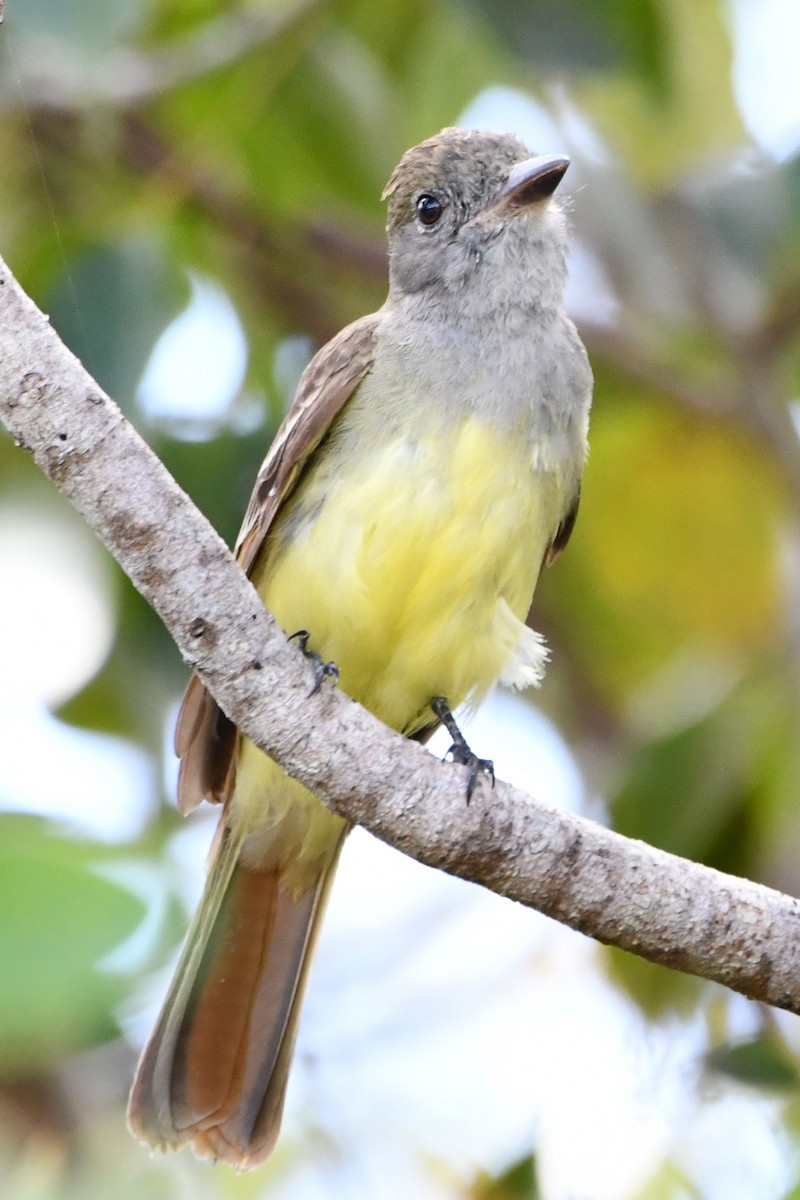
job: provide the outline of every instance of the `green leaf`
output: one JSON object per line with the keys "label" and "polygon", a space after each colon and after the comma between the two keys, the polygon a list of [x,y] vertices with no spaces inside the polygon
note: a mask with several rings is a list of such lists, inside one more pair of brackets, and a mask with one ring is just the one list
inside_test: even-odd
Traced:
{"label": "green leaf", "polygon": [[111,1010],[125,995],[124,979],[103,969],[102,959],[130,935],[144,916],[144,903],[122,888],[97,874],[93,868],[103,857],[92,846],[52,835],[43,821],[4,815],[0,819],[0,958],[4,968],[0,977],[0,1063],[6,1076],[29,1071],[67,1052],[106,1041],[118,1032]]}
{"label": "green leaf", "polygon": [[705,1063],[707,1069],[753,1087],[781,1091],[796,1090],[800,1084],[800,1069],[787,1047],[774,1036],[765,1034],[750,1041],[720,1046],[707,1055]]}
{"label": "green leaf", "polygon": [[[781,633],[785,586],[776,527],[786,506],[785,491],[771,461],[761,458],[735,431],[663,403],[647,393],[601,375],[591,433],[591,452],[586,472],[580,516],[568,550],[544,584],[541,595],[603,697],[622,703],[682,654],[686,659],[716,657],[724,670],[759,664],[776,648]],[[549,588],[559,588],[557,597],[549,599]]]}
{"label": "green leaf", "polygon": [[129,410],[134,391],[153,345],[168,322],[179,311],[183,282],[163,254],[156,240],[134,239],[91,250],[65,271],[50,301],[49,308],[53,325],[87,369],[124,409]]}
{"label": "green leaf", "polygon": [[[658,4],[659,14],[644,16],[627,31],[627,20],[637,7],[636,0],[610,5],[619,18],[614,32],[628,48],[627,71],[599,71],[585,77],[576,90],[579,101],[633,177],[647,188],[658,188],[684,177],[692,168],[707,164],[709,155],[720,156],[739,147],[746,137],[732,85],[732,48],[723,5],[692,0],[669,0]],[[657,46],[648,50],[647,23],[657,30]]]}
{"label": "green leaf", "polygon": [[481,1175],[469,1191],[470,1200],[539,1200],[541,1194],[537,1179],[535,1156],[530,1155],[513,1164],[497,1177]]}
{"label": "green leaf", "polygon": [[646,742],[631,757],[628,775],[610,802],[613,824],[616,831],[725,871],[759,877],[765,847],[787,832],[785,769],[795,772],[796,722],[783,687],[772,675],[761,679],[749,678],[703,719],[666,737]]}
{"label": "green leaf", "polygon": [[669,57],[668,25],[659,0],[537,0],[524,6],[514,0],[474,0],[474,4],[502,32],[509,47],[530,61],[537,71],[571,70],[592,71],[626,70],[640,77],[643,83],[657,95],[663,91],[668,77]]}

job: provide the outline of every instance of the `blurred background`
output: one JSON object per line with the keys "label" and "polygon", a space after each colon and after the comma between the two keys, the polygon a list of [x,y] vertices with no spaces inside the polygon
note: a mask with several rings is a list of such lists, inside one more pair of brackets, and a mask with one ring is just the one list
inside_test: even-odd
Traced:
{"label": "blurred background", "polygon": [[[233,540],[259,463],[311,352],[345,323],[382,303],[386,279],[381,188],[403,150],[449,123],[517,132],[533,150],[567,152],[574,237],[569,300],[597,374],[590,456],[580,520],[568,552],[541,582],[531,621],[548,636],[553,661],[541,692],[493,699],[470,727],[470,742],[506,776],[539,795],[679,854],[800,894],[800,400],[800,103],[797,0],[198,0],[9,0],[0,34],[0,249],[25,287],[227,540]],[[346,848],[307,1001],[280,1146],[264,1169],[242,1178],[183,1154],[154,1160],[127,1136],[123,1113],[127,1088],[200,883],[213,815],[182,822],[175,812],[171,731],[186,672],[163,627],[25,453],[0,437],[0,1180],[12,1200],[124,1198],[419,1200],[788,1200],[800,1197],[800,1025],[796,1019],[596,944],[490,894],[424,869],[356,831]]]}

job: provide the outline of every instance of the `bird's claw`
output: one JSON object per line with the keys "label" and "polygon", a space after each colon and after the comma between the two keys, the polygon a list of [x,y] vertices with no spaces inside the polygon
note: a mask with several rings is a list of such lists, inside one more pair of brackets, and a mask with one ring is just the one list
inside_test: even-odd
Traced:
{"label": "bird's claw", "polygon": [[468,771],[466,797],[467,804],[469,804],[479,775],[489,775],[493,788],[495,783],[494,761],[478,757],[470,748],[459,728],[444,697],[436,697],[431,704],[432,710],[445,727],[453,740],[445,757],[450,757],[452,761],[466,767]]}
{"label": "bird's claw", "polygon": [[324,661],[317,652],[308,648],[308,642],[310,638],[309,631],[301,629],[289,636],[288,641],[296,640],[303,655],[310,664],[314,678],[314,682],[309,695],[315,694],[320,688],[325,679],[329,679],[335,686],[338,682],[340,673],[338,665],[332,661]]}
{"label": "bird's claw", "polygon": [[447,754],[453,762],[466,766],[468,770],[466,796],[466,801],[469,805],[479,775],[486,775],[490,778],[492,789],[495,784],[495,774],[493,761],[487,758],[482,758],[473,753],[468,746],[454,742],[450,747]]}

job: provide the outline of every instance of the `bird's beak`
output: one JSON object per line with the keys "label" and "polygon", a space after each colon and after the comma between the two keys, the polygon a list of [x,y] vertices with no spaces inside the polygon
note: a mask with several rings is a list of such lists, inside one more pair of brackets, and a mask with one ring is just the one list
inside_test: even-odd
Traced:
{"label": "bird's beak", "polygon": [[496,200],[492,203],[492,208],[516,209],[530,206],[547,199],[553,194],[570,164],[570,159],[563,155],[538,155],[518,163],[512,168],[507,181]]}

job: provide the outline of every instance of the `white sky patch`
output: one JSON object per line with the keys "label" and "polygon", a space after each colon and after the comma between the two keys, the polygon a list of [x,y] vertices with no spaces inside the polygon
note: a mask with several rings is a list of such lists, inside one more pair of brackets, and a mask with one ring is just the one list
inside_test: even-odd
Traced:
{"label": "white sky patch", "polygon": [[115,629],[113,585],[107,562],[93,535],[65,510],[36,493],[8,493],[0,509],[0,627],[3,631],[0,659],[0,810],[33,813],[69,823],[81,832],[108,841],[122,841],[140,834],[154,801],[154,774],[146,753],[121,738],[70,728],[47,712],[81,690],[100,669],[111,648]]}
{"label": "white sky patch", "polygon": [[188,306],[164,331],[154,347],[139,385],[138,398],[143,411],[152,420],[214,421],[224,416],[241,390],[246,375],[248,351],[245,334],[235,309],[227,293],[216,282],[191,274],[190,278],[191,294]]}
{"label": "white sky patch", "polygon": [[733,82],[738,103],[747,127],[760,146],[778,160],[788,158],[800,145],[800,83],[798,79],[798,49],[800,45],[800,5],[797,0],[728,0],[734,46]]}
{"label": "white sky patch", "polygon": [[38,705],[15,703],[0,709],[0,810],[31,813],[67,823],[79,831],[103,841],[126,841],[140,835],[155,804],[155,769],[144,751],[121,738],[68,727]]}
{"label": "white sky patch", "polygon": [[800,398],[795,398],[789,402],[789,407],[790,415],[796,432],[799,438],[800,436]]}
{"label": "white sky patch", "polygon": [[600,165],[607,165],[612,162],[613,156],[587,114],[572,102],[567,86],[563,83],[558,83],[549,91],[554,109],[558,116],[559,126],[567,138],[567,144],[581,160]]}
{"label": "white sky patch", "polygon": [[41,498],[21,495],[7,498],[0,511],[0,627],[3,631],[0,659],[2,686],[0,709],[13,696],[15,705],[28,700],[56,706],[77,692],[100,668],[112,645],[115,624],[109,572],[98,546],[88,532],[54,505],[42,504]]}
{"label": "white sky patch", "polygon": [[563,136],[553,118],[544,107],[531,96],[514,88],[502,86],[493,86],[481,91],[462,112],[456,122],[460,127],[491,132],[516,134],[533,153],[557,153],[563,149]]}
{"label": "white sky patch", "polygon": [[571,102],[567,89],[562,84],[557,84],[548,91],[549,106],[545,106],[531,94],[515,88],[496,85],[482,90],[460,114],[457,123],[460,127],[517,135],[533,153],[573,153],[578,160],[602,164],[610,162],[610,154],[587,115]]}
{"label": "white sky patch", "polygon": [[791,1185],[795,1182],[793,1154],[785,1133],[781,1134],[781,1100],[723,1084],[715,1101],[694,1109],[686,1122],[676,1159],[697,1185],[703,1200],[784,1200],[792,1194]]}
{"label": "white sky patch", "polygon": [[573,235],[569,252],[569,267],[565,292],[565,301],[568,312],[576,320],[588,321],[600,325],[613,326],[619,309],[619,305],[600,259],[582,242]]}

